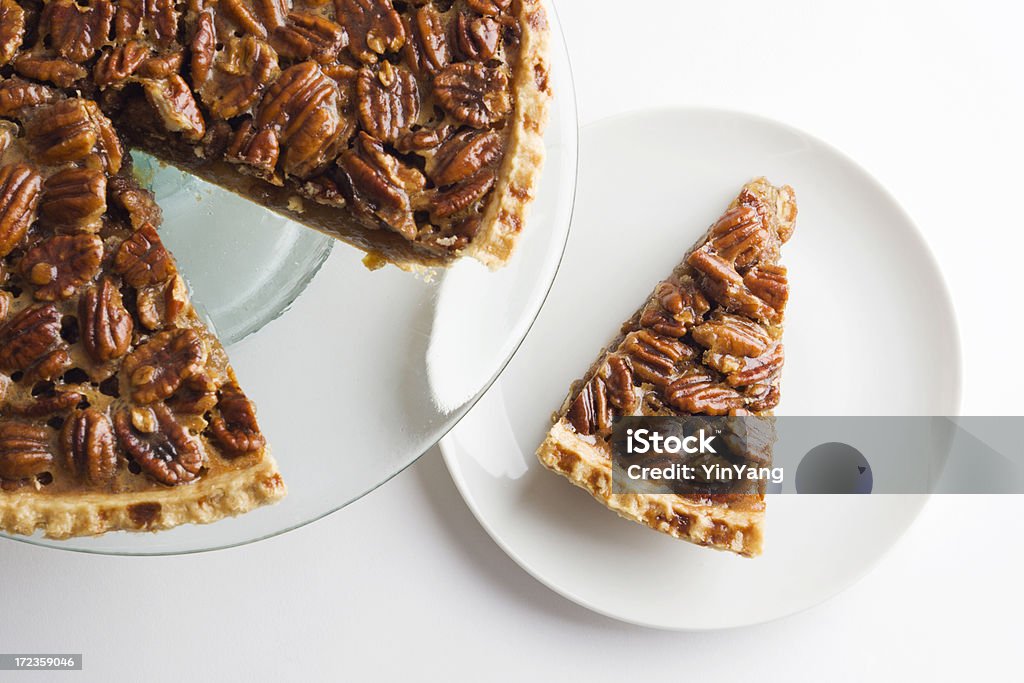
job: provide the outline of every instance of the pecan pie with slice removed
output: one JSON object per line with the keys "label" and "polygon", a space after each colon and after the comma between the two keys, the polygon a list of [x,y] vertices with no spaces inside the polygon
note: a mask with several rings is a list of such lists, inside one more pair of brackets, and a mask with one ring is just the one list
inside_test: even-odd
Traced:
{"label": "pecan pie with slice removed", "polygon": [[197,317],[175,263],[159,237],[160,210],[130,175],[120,141],[95,103],[20,81],[0,92],[0,102],[26,102],[6,112],[20,127],[5,128],[0,149],[0,530],[24,535],[40,531],[52,538],[100,534],[111,530],[154,531],[188,523],[207,523],[279,500],[286,492],[256,420],[254,409],[240,388],[222,346]]}
{"label": "pecan pie with slice removed", "polygon": [[537,454],[542,464],[584,489],[619,515],[680,539],[752,557],[762,550],[765,503],[763,493],[663,494],[613,493],[610,437],[613,417],[632,415],[669,416],[702,415],[713,416],[770,415],[780,398],[780,376],[784,359],[782,340],[784,312],[788,296],[786,269],[780,264],[780,249],[793,233],[797,210],[793,189],[773,186],[762,177],[745,186],[729,208],[631,318],[582,379],[575,383]]}
{"label": "pecan pie with slice removed", "polygon": [[[95,104],[114,125],[103,135],[119,135],[128,144],[295,220],[367,250],[367,265],[443,266],[466,254],[496,268],[508,261],[524,225],[526,209],[534,195],[544,155],[543,136],[551,93],[547,55],[549,26],[540,0],[162,0],[0,0],[0,118],[21,106],[51,98],[54,90]],[[46,163],[53,153],[40,148],[35,157]],[[55,141],[72,131],[54,131]]]}

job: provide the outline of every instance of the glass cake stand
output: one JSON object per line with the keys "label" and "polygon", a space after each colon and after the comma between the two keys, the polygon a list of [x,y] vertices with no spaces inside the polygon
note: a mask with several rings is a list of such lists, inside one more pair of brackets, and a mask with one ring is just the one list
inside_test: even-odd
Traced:
{"label": "glass cake stand", "polygon": [[371,273],[362,264],[360,251],[262,209],[234,195],[140,155],[135,158],[139,177],[154,190],[164,213],[163,236],[188,281],[198,310],[223,340],[245,391],[255,401],[260,422],[289,489],[288,496],[279,504],[207,526],[185,526],[155,534],[112,533],[100,537],[53,541],[40,536],[8,538],[61,549],[105,554],[152,555],[200,552],[243,544],[287,532],[338,510],[400,473],[442,438],[465,414],[500,374],[530,329],[553,282],[567,239],[575,195],[578,147],[576,102],[568,56],[558,20],[552,9],[552,80],[555,97],[546,134],[547,157],[542,180],[516,253],[506,267],[494,273],[468,258],[428,276],[409,274],[391,266]]}

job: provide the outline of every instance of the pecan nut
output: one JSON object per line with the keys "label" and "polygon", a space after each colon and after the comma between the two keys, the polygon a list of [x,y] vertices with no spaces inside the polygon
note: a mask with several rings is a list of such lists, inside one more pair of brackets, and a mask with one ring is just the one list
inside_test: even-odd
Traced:
{"label": "pecan nut", "polygon": [[160,117],[166,130],[173,132],[180,132],[186,139],[194,142],[202,139],[206,131],[205,120],[188,85],[180,75],[176,74],[164,79],[140,79],[147,99]]}
{"label": "pecan nut", "polygon": [[43,198],[39,208],[42,216],[57,225],[79,228],[95,224],[106,211],[107,175],[98,169],[84,168],[71,168],[56,172],[45,181]]}
{"label": "pecan nut", "polygon": [[724,313],[716,313],[711,319],[694,328],[692,332],[693,339],[711,352],[751,358],[759,356],[767,350],[772,341],[771,337],[764,328],[740,316]]}
{"label": "pecan nut", "polygon": [[691,369],[673,382],[665,389],[665,400],[681,411],[691,414],[726,415],[735,410],[742,409],[744,404],[743,397],[732,388],[715,382],[711,375],[698,369]]}
{"label": "pecan nut", "polygon": [[766,303],[776,311],[780,313],[784,311],[788,300],[788,290],[787,269],[783,266],[768,264],[759,264],[747,272],[743,278],[744,283],[751,293]]}
{"label": "pecan nut", "polygon": [[613,410],[608,400],[606,383],[603,378],[597,375],[586,384],[571,404],[566,416],[568,421],[579,434],[584,435],[604,434],[610,431],[612,426]]}
{"label": "pecan nut", "polygon": [[9,320],[0,330],[0,369],[7,371],[24,370],[45,356],[61,343],[60,330],[61,314],[53,303],[42,306],[28,308]]}
{"label": "pecan nut", "polygon": [[134,74],[150,55],[150,49],[140,40],[131,40],[120,45],[115,46],[112,50],[104,51],[97,60],[93,70],[93,82],[102,88],[113,85],[123,84]]}
{"label": "pecan nut", "polygon": [[219,7],[224,16],[230,18],[241,30],[245,34],[263,39],[267,38],[267,28],[251,4],[242,0],[220,0]]}
{"label": "pecan nut", "polygon": [[0,0],[0,66],[7,64],[15,55],[21,46],[23,40],[25,27],[25,12],[15,0]]}
{"label": "pecan nut", "polygon": [[38,84],[32,83],[16,78],[11,78],[0,81],[0,116],[14,116],[24,109],[53,101],[56,97],[56,92],[51,88]]}
{"label": "pecan nut", "polygon": [[340,114],[340,93],[337,83],[325,74],[315,62],[308,61],[289,67],[267,91],[255,119],[258,128],[275,130],[281,146],[283,169],[287,174],[303,178],[311,175],[325,166],[347,142],[350,126]]}
{"label": "pecan nut", "polygon": [[140,431],[133,422],[130,410],[121,410],[114,415],[114,428],[119,442],[141,469],[158,482],[170,486],[188,483],[197,479],[204,465],[204,455],[199,443],[178,423],[170,409],[162,403],[158,403],[149,408],[152,412],[152,424],[146,426],[154,430],[149,432]]}
{"label": "pecan nut", "polygon": [[403,18],[407,39],[403,52],[407,65],[420,76],[431,76],[449,64],[451,57],[448,45],[448,37],[444,19],[438,10],[431,4],[418,8],[413,16]]}
{"label": "pecan nut", "polygon": [[21,262],[22,273],[26,280],[36,287],[34,295],[38,301],[56,301],[70,298],[79,288],[97,275],[103,255],[103,241],[97,236],[88,232],[74,235],[58,235],[42,240],[27,251]]}
{"label": "pecan nut", "polygon": [[218,401],[218,384],[211,376],[204,372],[200,372],[191,376],[184,381],[179,389],[167,402],[177,414],[203,415],[214,408]]}
{"label": "pecan nut", "polygon": [[108,172],[115,173],[121,168],[122,148],[111,123],[94,102],[82,99],[68,99],[34,109],[24,123],[26,135],[35,147],[38,159],[44,163],[55,164],[79,161],[94,153],[99,154]]}
{"label": "pecan nut", "polygon": [[640,325],[660,335],[679,338],[684,337],[692,326],[700,321],[711,307],[689,275],[682,278],[672,278],[659,284],[652,299],[643,309],[640,316]]}
{"label": "pecan nut", "polygon": [[292,12],[287,15],[287,20],[270,35],[270,42],[279,54],[291,60],[300,61],[312,58],[318,62],[326,63],[334,60],[338,53],[347,43],[345,31],[340,25],[320,15],[298,12]]}
{"label": "pecan nut", "polygon": [[374,137],[382,141],[393,141],[410,126],[415,122],[419,112],[419,95],[416,80],[411,72],[402,67],[393,67],[390,62],[383,61],[376,73],[367,68],[362,69],[357,80],[358,112],[359,120],[364,130]]}
{"label": "pecan nut", "polygon": [[170,397],[188,377],[202,369],[207,357],[206,346],[198,333],[189,328],[159,332],[125,358],[123,369],[131,387],[133,400],[141,404],[149,404]]}
{"label": "pecan nut", "polygon": [[258,130],[250,119],[246,119],[235,133],[226,153],[226,159],[232,163],[243,164],[255,175],[275,184],[281,184],[281,180],[275,176],[275,170],[280,154],[280,146],[278,138],[274,131],[268,129]]}
{"label": "pecan nut", "polygon": [[145,223],[120,245],[114,260],[114,270],[123,276],[128,285],[137,289],[165,282],[177,273],[173,260],[163,245],[157,232],[151,224]]}
{"label": "pecan nut", "polygon": [[770,233],[765,226],[764,218],[755,206],[741,204],[727,211],[710,230],[708,243],[711,249],[721,257],[739,268],[746,268],[757,261],[766,245]]}
{"label": "pecan nut", "polygon": [[75,63],[84,63],[94,55],[97,49],[107,41],[113,18],[114,10],[110,0],[84,0],[80,2],[73,0],[54,0],[46,3],[40,18],[40,35],[59,55]]}
{"label": "pecan nut", "polygon": [[382,144],[365,133],[360,132],[353,148],[343,153],[339,160],[339,166],[348,184],[354,209],[362,216],[371,219],[378,219],[410,240],[415,238],[417,230],[410,193],[422,190],[426,181],[418,170],[404,165],[397,159],[386,152]]}
{"label": "pecan nut", "polygon": [[370,64],[377,62],[379,56],[389,52],[396,52],[404,45],[406,38],[400,15],[395,11],[390,0],[335,0],[336,16],[341,22],[349,37],[349,49],[353,56],[365,63]]}
{"label": "pecan nut", "polygon": [[166,284],[147,287],[139,289],[136,300],[136,309],[139,320],[143,327],[152,331],[163,329],[174,324],[184,311],[188,301],[187,289],[183,279],[176,274]]}
{"label": "pecan nut", "polygon": [[770,383],[778,376],[784,364],[784,349],[782,344],[776,344],[757,357],[743,359],[742,365],[727,376],[726,381],[730,386],[739,387]]}
{"label": "pecan nut", "polygon": [[127,352],[132,340],[134,324],[130,315],[123,305],[120,292],[109,278],[104,278],[100,283],[84,292],[79,301],[79,322],[81,329],[81,341],[88,354],[97,362],[105,362],[121,357]]}
{"label": "pecan nut", "polygon": [[264,90],[280,73],[277,54],[269,44],[250,36],[239,39],[233,38],[227,42],[224,49],[214,63],[214,73],[199,86],[199,93],[203,102],[216,117],[224,119],[233,118],[247,111],[258,101]]}
{"label": "pecan nut", "polygon": [[137,184],[126,178],[116,176],[108,179],[108,194],[114,206],[125,212],[133,229],[137,231],[146,225],[159,225],[162,221],[162,214],[151,193],[138,187]]}
{"label": "pecan nut", "polygon": [[503,156],[503,143],[500,135],[494,131],[476,131],[468,130],[457,134],[442,145],[428,167],[428,173],[436,186],[441,187],[454,184],[469,178],[485,168],[493,167]]}
{"label": "pecan nut", "polygon": [[18,404],[9,404],[4,408],[4,412],[26,418],[37,418],[58,413],[66,412],[76,407],[82,400],[84,396],[78,392],[68,391],[54,392],[49,395],[40,395],[28,403]]}
{"label": "pecan nut", "polygon": [[226,454],[236,456],[258,451],[265,447],[265,439],[260,431],[252,404],[237,385],[232,382],[222,387],[218,404],[213,413],[209,433]]}
{"label": "pecan nut", "polygon": [[718,303],[727,311],[741,314],[755,320],[765,322],[777,319],[778,312],[750,291],[735,268],[728,260],[706,248],[694,250],[687,259],[687,263],[701,273],[701,288],[708,297]]}
{"label": "pecan nut", "polygon": [[460,52],[466,59],[484,62],[494,58],[497,52],[501,34],[501,27],[498,22],[489,16],[473,17],[467,13],[463,12],[458,14],[455,26],[456,43]]}
{"label": "pecan nut", "polygon": [[53,381],[72,368],[74,363],[66,346],[61,345],[40,358],[26,373],[25,377],[27,381]]}
{"label": "pecan nut", "polygon": [[216,54],[217,44],[216,26],[212,9],[207,8],[198,14],[195,30],[190,47],[191,51],[191,75],[192,81],[197,87],[201,87],[211,75]]}
{"label": "pecan nut", "polygon": [[106,415],[92,408],[77,411],[66,420],[61,433],[61,442],[66,467],[76,477],[94,486],[102,486],[110,483],[114,476],[117,465],[117,455],[116,442],[111,422]]}
{"label": "pecan nut", "polygon": [[482,15],[496,17],[506,12],[511,8],[512,0],[467,0],[467,5]]}
{"label": "pecan nut", "polygon": [[636,376],[656,386],[664,386],[670,382],[676,373],[677,366],[682,362],[694,358],[696,354],[692,348],[677,339],[660,336],[648,330],[641,330],[629,333],[620,345],[620,351],[630,358],[632,370]]}
{"label": "pecan nut", "polygon": [[447,114],[460,123],[477,128],[483,128],[502,121],[510,113],[512,106],[508,77],[502,69],[485,66],[479,63],[457,63],[447,67],[437,74],[434,81],[434,94],[439,104]]}
{"label": "pecan nut", "polygon": [[88,75],[88,70],[81,65],[62,58],[48,58],[26,53],[18,57],[14,62],[14,70],[21,76],[35,80],[48,82],[62,88],[69,88],[75,83]]}
{"label": "pecan nut", "polygon": [[170,45],[175,39],[178,26],[178,15],[175,0],[119,0],[114,23],[116,37],[119,43],[129,39],[143,36],[163,46]]}
{"label": "pecan nut", "polygon": [[0,479],[17,480],[32,477],[47,471],[53,466],[54,458],[51,452],[49,434],[45,428],[26,423],[0,420]]}
{"label": "pecan nut", "polygon": [[497,176],[493,169],[484,169],[473,176],[456,185],[436,193],[430,201],[430,215],[433,220],[440,220],[449,218],[469,209],[486,196],[494,186]]}
{"label": "pecan nut", "polygon": [[42,193],[42,175],[28,164],[16,163],[0,168],[0,258],[5,257],[20,244],[30,226],[35,219],[37,209]]}

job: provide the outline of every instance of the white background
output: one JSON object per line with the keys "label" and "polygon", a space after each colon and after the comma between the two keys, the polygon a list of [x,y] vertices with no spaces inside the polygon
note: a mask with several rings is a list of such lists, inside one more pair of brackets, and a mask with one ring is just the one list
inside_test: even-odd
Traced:
{"label": "white background", "polygon": [[[1020,651],[1023,552],[1020,497],[949,497],[933,500],[906,537],[866,580],[828,603],[777,623],[710,635],[663,633],[618,624],[564,601],[519,570],[480,530],[452,485],[436,450],[420,463],[374,494],[318,524],[252,547],[192,557],[149,559],[93,558],[0,541],[0,652],[85,652],[85,675],[59,674],[52,678],[186,680],[290,677],[401,680],[510,680],[568,678],[593,681],[657,675],[675,679],[860,680],[866,677],[951,679],[1015,673]],[[964,414],[1024,414],[1021,306],[1024,164],[1023,5],[1004,2],[877,1],[854,3],[807,1],[624,2],[564,0],[558,4],[573,60],[583,125],[621,111],[669,104],[696,104],[742,109],[780,119],[831,142],[875,174],[904,205],[925,233],[953,290],[965,350]],[[772,590],[755,584],[736,590]]]}

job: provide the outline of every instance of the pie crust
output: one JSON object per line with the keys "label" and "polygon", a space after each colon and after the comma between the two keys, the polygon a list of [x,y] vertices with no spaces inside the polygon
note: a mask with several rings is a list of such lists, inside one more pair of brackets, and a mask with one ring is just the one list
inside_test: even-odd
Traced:
{"label": "pie crust", "polygon": [[620,516],[689,542],[752,557],[762,553],[765,506],[764,493],[664,494],[621,494],[613,492],[610,435],[612,418],[624,415],[770,415],[778,402],[783,353],[781,338],[788,287],[785,269],[779,265],[780,247],[793,233],[797,207],[791,187],[775,187],[762,177],[746,185],[727,210],[622,329],[621,333],[601,354],[585,376],[573,386],[537,454],[542,465],[562,475]]}

